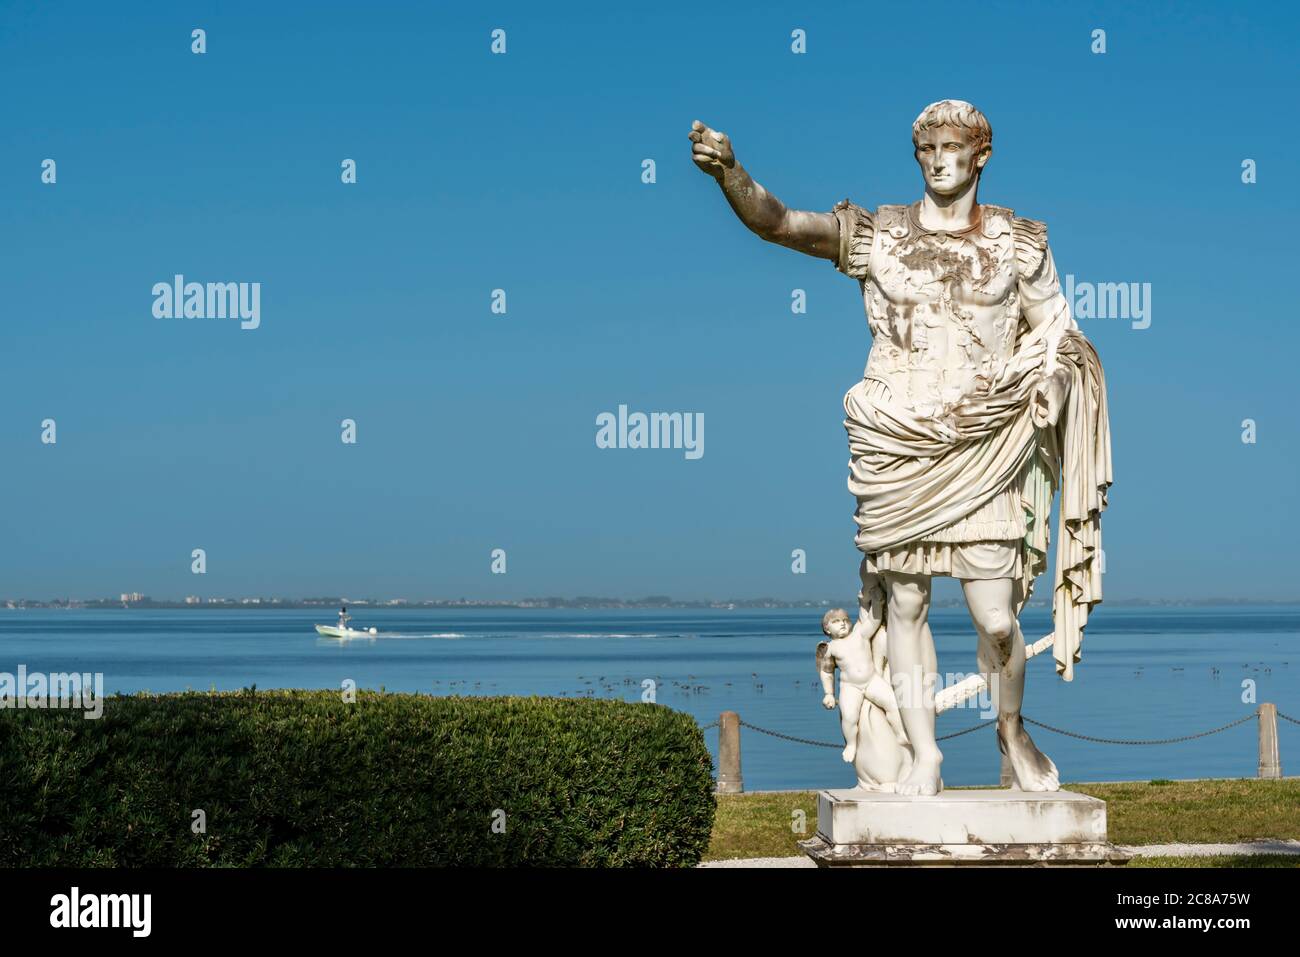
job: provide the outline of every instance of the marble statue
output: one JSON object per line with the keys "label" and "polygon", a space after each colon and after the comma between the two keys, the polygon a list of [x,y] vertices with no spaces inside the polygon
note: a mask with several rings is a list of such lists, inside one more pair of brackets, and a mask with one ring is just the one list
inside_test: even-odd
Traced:
{"label": "marble statue", "polygon": [[756,182],[739,162],[728,137],[696,120],[689,134],[695,164],[715,179],[739,220],[761,238],[831,262],[860,285],[873,342],[863,377],[844,396],[861,564],[858,617],[844,641],[886,650],[877,673],[887,665],[907,745],[893,735],[888,709],[867,697],[856,720],[857,741],[850,740],[859,786],[927,796],[940,792],[942,755],[935,741],[936,652],[927,620],[933,575],[959,579],[977,632],[977,662],[998,709],[997,740],[1022,791],[1059,790],[1057,766],[1034,744],[1020,717],[1026,656],[1018,616],[1047,560],[1050,507],[1060,490],[1051,646],[1058,674],[1071,681],[1089,611],[1102,598],[1100,517],[1111,480],[1110,441],[1104,376],[1096,352],[1079,330],[1062,295],[1044,224],[976,200],[980,178],[991,156],[992,131],[984,115],[969,103],[947,99],[927,106],[912,126],[914,154],[926,186],[918,202],[867,209],[844,199],[827,212],[792,210]]}

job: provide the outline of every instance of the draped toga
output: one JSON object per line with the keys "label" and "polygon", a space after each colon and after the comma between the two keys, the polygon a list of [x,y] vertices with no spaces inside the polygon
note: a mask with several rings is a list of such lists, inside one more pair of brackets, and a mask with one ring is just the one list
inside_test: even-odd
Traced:
{"label": "draped toga", "polygon": [[[997,206],[980,206],[972,226],[952,232],[926,229],[919,222],[919,206],[882,206],[873,213],[844,200],[833,209],[841,228],[837,268],[860,281],[873,343],[863,379],[846,392],[844,403],[851,458],[848,485],[857,500],[857,544],[867,558],[863,597],[881,572],[1014,579],[1018,614],[1047,562],[1050,510],[1056,490],[1061,490],[1053,600],[1054,654],[1058,674],[1071,681],[1089,611],[1102,598],[1100,517],[1111,480],[1110,442],[1104,375],[1096,352],[1080,331],[1061,292],[1044,225]],[[1065,370],[1069,388],[1057,425],[1039,430],[1030,417],[1035,387],[1056,370]],[[1031,308],[1039,321],[1031,326],[1024,313]]]}

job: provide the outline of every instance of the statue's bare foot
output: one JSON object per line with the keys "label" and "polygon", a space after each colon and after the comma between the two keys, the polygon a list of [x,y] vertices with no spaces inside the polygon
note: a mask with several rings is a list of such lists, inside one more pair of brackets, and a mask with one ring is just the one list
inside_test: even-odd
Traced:
{"label": "statue's bare foot", "polygon": [[845,747],[842,752],[842,757],[845,762],[853,762],[856,756],[856,741],[850,741]]}
{"label": "statue's bare foot", "polygon": [[896,793],[904,795],[934,796],[943,788],[939,772],[943,756],[937,752],[932,757],[916,756],[911,770],[906,777],[897,784]]}
{"label": "statue's bare foot", "polygon": [[1060,789],[1059,773],[1051,759],[1037,749],[1024,727],[1019,715],[1013,717],[999,716],[997,730],[1000,751],[1009,758],[1018,786],[1025,791],[1055,791]]}

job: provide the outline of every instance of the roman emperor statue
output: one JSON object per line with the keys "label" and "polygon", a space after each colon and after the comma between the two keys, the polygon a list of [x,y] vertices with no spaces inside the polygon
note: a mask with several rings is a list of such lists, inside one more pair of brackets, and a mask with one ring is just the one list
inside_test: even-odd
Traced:
{"label": "roman emperor statue", "polygon": [[1053,598],[1053,652],[1058,674],[1071,681],[1089,611],[1102,598],[1100,517],[1111,480],[1110,442],[1104,378],[1096,352],[1078,328],[1062,295],[1044,223],[976,201],[980,177],[991,156],[992,129],[983,114],[967,102],[947,100],[929,105],[914,122],[911,137],[926,189],[918,202],[867,209],[844,199],[828,212],[789,210],[740,166],[727,136],[696,121],[690,133],[695,165],[714,177],[738,218],[761,238],[831,262],[860,285],[873,342],[863,376],[843,398],[850,451],[849,488],[856,498],[857,546],[863,554],[856,632],[874,643],[882,638],[912,758],[898,764],[899,780],[882,782],[902,794],[933,795],[942,788],[933,703],[938,664],[927,619],[934,575],[959,579],[977,632],[977,660],[997,705],[997,739],[1021,790],[1058,790],[1057,766],[1035,746],[1020,716],[1026,657],[1018,616],[1048,558],[1050,509],[1057,489],[1061,492]]}

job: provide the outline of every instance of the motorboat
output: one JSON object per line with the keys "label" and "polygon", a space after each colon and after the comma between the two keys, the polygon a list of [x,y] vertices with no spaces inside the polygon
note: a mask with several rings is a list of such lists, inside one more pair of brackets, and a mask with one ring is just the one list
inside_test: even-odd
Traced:
{"label": "motorboat", "polygon": [[336,625],[327,625],[315,624],[315,629],[320,636],[340,639],[351,638],[373,637],[378,634],[377,627],[366,629],[356,629],[348,626],[352,616],[348,616],[345,605],[340,612],[338,621]]}
{"label": "motorboat", "polygon": [[326,637],[343,638],[373,637],[377,635],[377,628],[373,627],[366,630],[316,624],[315,628],[319,635]]}

